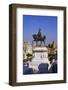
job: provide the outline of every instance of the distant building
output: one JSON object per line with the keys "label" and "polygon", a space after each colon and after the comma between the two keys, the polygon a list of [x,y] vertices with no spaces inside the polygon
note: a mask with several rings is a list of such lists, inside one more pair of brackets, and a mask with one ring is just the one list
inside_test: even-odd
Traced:
{"label": "distant building", "polygon": [[23,58],[26,59],[27,59],[27,54],[32,54],[32,45],[28,42],[24,42],[23,47]]}

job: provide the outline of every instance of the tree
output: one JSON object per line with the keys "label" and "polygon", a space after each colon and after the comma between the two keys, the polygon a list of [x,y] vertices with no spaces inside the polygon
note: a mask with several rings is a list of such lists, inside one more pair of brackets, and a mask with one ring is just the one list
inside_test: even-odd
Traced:
{"label": "tree", "polygon": [[54,48],[54,40],[51,45],[51,48]]}
{"label": "tree", "polygon": [[51,46],[49,43],[48,45],[49,49]]}
{"label": "tree", "polygon": [[49,42],[48,47],[50,48],[54,48],[54,41],[50,44]]}

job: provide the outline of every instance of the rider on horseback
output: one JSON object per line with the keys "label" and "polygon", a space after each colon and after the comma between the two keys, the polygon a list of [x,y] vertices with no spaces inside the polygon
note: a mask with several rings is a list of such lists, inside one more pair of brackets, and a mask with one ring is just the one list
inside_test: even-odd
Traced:
{"label": "rider on horseback", "polygon": [[[46,36],[41,34],[41,29],[39,27],[39,30],[37,34],[33,34],[33,41],[36,41],[36,45],[38,45],[38,42],[40,42],[40,46],[42,46],[42,42],[43,42],[45,46],[45,42]],[[32,43],[33,45],[33,42]]]}
{"label": "rider on horseback", "polygon": [[40,27],[37,35],[39,39],[40,39],[42,35],[41,34],[41,30]]}

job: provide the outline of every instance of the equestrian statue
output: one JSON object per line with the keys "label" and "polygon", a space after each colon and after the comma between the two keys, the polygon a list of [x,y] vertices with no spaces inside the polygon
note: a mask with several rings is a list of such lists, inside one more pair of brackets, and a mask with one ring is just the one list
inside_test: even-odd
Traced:
{"label": "equestrian statue", "polygon": [[[32,46],[34,42],[36,42],[36,46],[42,46],[43,43],[45,47],[45,42],[46,36],[44,35],[42,35],[41,30],[40,28],[37,34],[33,34],[32,36],[33,36]],[[37,43],[40,42],[40,44]]]}

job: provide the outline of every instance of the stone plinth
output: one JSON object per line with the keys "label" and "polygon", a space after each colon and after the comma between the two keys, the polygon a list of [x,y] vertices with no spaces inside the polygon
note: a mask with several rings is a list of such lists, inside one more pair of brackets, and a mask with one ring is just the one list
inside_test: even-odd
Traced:
{"label": "stone plinth", "polygon": [[[38,66],[42,63],[48,64],[50,67],[50,63],[48,59],[48,49],[46,47],[40,46],[42,47],[34,47],[33,50],[33,57],[31,62],[29,63],[29,67],[34,69],[34,70],[38,71]],[[48,68],[49,68],[49,67],[48,66]]]}

